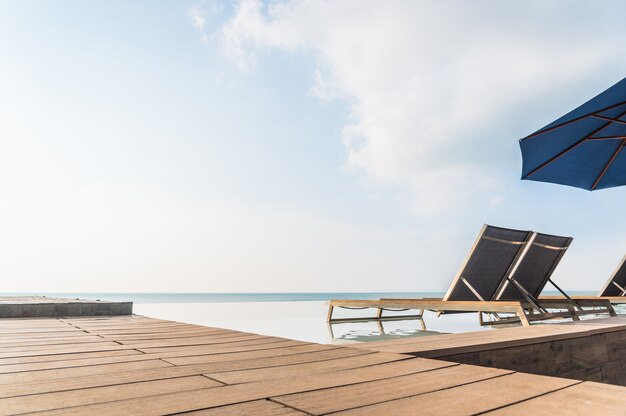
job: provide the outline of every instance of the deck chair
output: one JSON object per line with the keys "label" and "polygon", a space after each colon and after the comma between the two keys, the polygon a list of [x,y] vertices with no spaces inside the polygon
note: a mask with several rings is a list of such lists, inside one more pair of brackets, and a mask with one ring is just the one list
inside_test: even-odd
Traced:
{"label": "deck chair", "polygon": [[[551,276],[573,239],[569,237],[556,236],[534,232],[509,229],[484,225],[464,264],[459,271],[443,300],[448,301],[462,300],[495,301],[522,301],[526,309],[534,314],[533,319],[571,316],[574,319],[578,319],[575,309],[582,311],[582,308],[551,280]],[[539,300],[539,295],[549,281],[566,299]],[[548,309],[565,309],[569,312],[548,312]],[[501,320],[497,313],[490,313],[497,321]],[[480,322],[484,323],[482,312],[479,312]],[[503,320],[503,323],[511,320]]]}
{"label": "deck chair", "polygon": [[598,296],[603,297],[621,297],[626,296],[626,255],[621,261],[616,269],[599,293]]}
{"label": "deck chair", "polygon": [[522,231],[491,226],[485,224],[482,228],[470,251],[443,299],[445,301],[489,301],[495,298],[498,290],[515,265],[516,261],[521,257],[528,242],[534,234],[530,231]]}
{"label": "deck chair", "polygon": [[[420,309],[419,317],[423,315],[424,310],[431,310],[439,313],[479,312],[480,323],[492,324],[496,321],[483,322],[483,313],[493,316],[498,323],[504,323],[520,320],[527,326],[530,320],[538,320],[562,317],[569,317],[578,320],[578,313],[594,313],[590,311],[582,312],[582,305],[590,307],[604,307],[611,315],[615,315],[609,302],[598,298],[594,299],[573,300],[551,280],[551,275],[571,243],[572,238],[484,225],[460,269],[443,299],[390,299],[368,300],[332,300],[329,304],[328,322],[337,321],[332,319],[333,307],[359,309],[378,308],[377,317],[364,319],[382,319],[382,312],[391,308]],[[549,281],[565,297],[551,299],[539,298],[540,293]],[[514,314],[513,318],[500,319],[499,313]],[[549,313],[548,309],[567,310]]]}
{"label": "deck chair", "polygon": [[[513,262],[512,266],[506,273],[494,295],[490,300],[495,301],[518,301],[523,302],[524,308],[531,314],[527,319],[534,320],[569,317],[577,321],[580,315],[606,313],[615,317],[615,312],[611,305],[611,302],[594,297],[577,297],[573,299],[554,282],[551,277],[555,269],[573,240],[571,237],[567,237],[531,232],[530,236],[523,244],[523,248]],[[548,282],[561,293],[562,297],[539,297]],[[511,320],[500,320],[492,323],[505,323]],[[483,324],[482,313],[481,312],[480,317]]]}
{"label": "deck chair", "polygon": [[573,302],[569,296],[551,279],[551,275],[573,240],[571,237],[564,237],[544,234],[533,232],[516,263],[502,282],[494,300],[519,300],[523,299],[538,307],[538,298],[548,281],[567,299]]}

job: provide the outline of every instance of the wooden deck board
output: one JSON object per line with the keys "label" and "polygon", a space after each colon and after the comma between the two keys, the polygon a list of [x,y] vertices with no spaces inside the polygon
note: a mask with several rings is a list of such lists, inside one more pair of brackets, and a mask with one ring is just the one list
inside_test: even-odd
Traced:
{"label": "wooden deck board", "polygon": [[0,397],[12,397],[33,394],[39,394],[106,386],[121,385],[146,381],[164,380],[196,375],[201,375],[203,368],[199,368],[195,366],[171,366],[167,367],[136,371],[122,372],[98,375],[72,377],[70,378],[45,380],[37,381],[30,381],[6,385],[2,385],[0,389]]}
{"label": "wooden deck board", "polygon": [[223,344],[232,342],[236,342],[254,340],[261,340],[265,338],[265,336],[252,334],[240,334],[225,338],[213,338],[208,336],[200,337],[183,337],[170,339],[156,340],[124,341],[119,341],[120,344],[124,346],[128,346],[139,349],[144,348],[164,347],[173,346],[209,345],[210,344]]}
{"label": "wooden deck board", "polygon": [[164,380],[141,382],[129,384],[74,390],[61,392],[40,394],[0,399],[0,415],[7,415],[48,410],[128,399],[174,392],[186,391],[221,386],[221,384],[202,376],[191,376]]}
{"label": "wooden deck board", "polygon": [[590,382],[584,382],[571,387],[502,408],[486,414],[494,416],[524,416],[528,415],[545,416],[552,416],[556,414],[579,415],[622,415],[626,413],[624,402],[624,390],[620,388],[615,388],[609,385]]}
{"label": "wooden deck board", "polygon": [[272,380],[290,377],[296,377],[303,374],[314,374],[327,373],[336,371],[376,365],[394,361],[407,359],[407,357],[398,354],[382,353],[369,354],[333,359],[311,363],[290,365],[281,367],[265,368],[214,373],[206,372],[207,376],[228,384],[250,383],[256,381]]}
{"label": "wooden deck board", "polygon": [[304,345],[288,346],[280,348],[266,349],[240,352],[236,352],[225,354],[207,354],[168,358],[163,358],[164,361],[177,365],[184,365],[233,361],[246,360],[254,360],[288,356],[313,352],[326,351],[341,348],[337,346],[329,346],[317,344],[306,344]]}
{"label": "wooden deck board", "polygon": [[[136,316],[96,317],[0,320],[0,331],[6,331],[8,338],[0,338],[0,415],[33,412],[43,415],[103,415],[118,414],[151,415],[180,413],[211,416],[232,415],[287,416],[320,415],[435,414],[466,415],[490,411],[496,414],[556,414],[565,409],[571,414],[620,413],[626,406],[626,388],[416,357],[398,352],[459,350],[470,351],[480,345],[523,346],[546,340],[566,340],[586,334],[602,334],[623,329],[625,320],[584,321],[581,325],[546,325],[413,339],[404,339],[346,347],[317,344]],[[75,342],[81,338],[92,342]]]}
{"label": "wooden deck board", "polygon": [[[68,344],[68,338],[59,337],[61,338],[54,337],[56,338],[51,338],[21,341],[17,342],[16,341],[4,342],[4,340],[0,340],[0,348],[4,349],[8,349],[12,348],[16,349],[29,348],[33,346],[44,346],[63,345]],[[73,337],[69,338],[72,344],[103,342],[103,338],[96,335],[85,334],[79,337]]]}
{"label": "wooden deck board", "polygon": [[25,349],[16,348],[10,351],[5,351],[5,349],[0,349],[0,359],[7,358],[49,355],[75,353],[107,351],[126,350],[134,350],[133,346],[124,346],[113,341],[107,342],[83,344],[73,344],[69,343],[64,345],[46,346],[36,348],[32,347]]}
{"label": "wooden deck board", "polygon": [[248,402],[232,405],[223,406],[215,408],[189,412],[183,415],[188,416],[248,416],[252,415],[257,416],[304,416],[307,414],[268,400],[258,400],[256,401]]}
{"label": "wooden deck board", "polygon": [[402,399],[395,400],[336,413],[337,416],[354,416],[392,414],[429,416],[428,415],[438,416],[442,414],[453,416],[468,416],[505,406],[579,383],[575,381],[555,378],[547,378],[543,379],[539,376],[520,373],[516,373],[443,390],[439,390]]}
{"label": "wooden deck board", "polygon": [[[333,358],[347,353],[353,355],[360,355],[367,352],[357,352],[336,346],[327,346],[315,344],[307,344],[288,347],[225,354],[212,354],[208,351],[201,355],[185,355],[181,357],[163,357],[169,354],[144,354],[133,350],[127,351],[135,354],[121,355],[117,354],[110,356],[90,357],[79,359],[10,364],[0,365],[0,374],[23,372],[50,369],[66,368],[119,363],[161,359],[166,362],[176,365],[219,363],[237,361],[242,365],[247,360],[257,360],[263,358],[268,359],[299,354],[303,355],[303,359],[317,360],[316,356],[306,356],[307,353],[342,349],[344,351],[337,354],[332,354]],[[269,366],[271,361],[264,361],[263,365]],[[237,366],[228,364],[229,369]],[[296,360],[290,359],[290,363]]]}
{"label": "wooden deck board", "polygon": [[134,355],[143,355],[144,353],[136,350],[128,349],[126,350],[91,352],[79,353],[61,354],[45,355],[8,358],[4,358],[0,359],[0,366],[7,365],[35,363],[57,361],[70,361],[78,359],[108,357]]}
{"label": "wooden deck board", "polygon": [[135,371],[165,367],[170,367],[173,365],[158,359],[144,361],[119,363],[100,365],[92,365],[44,370],[20,372],[16,373],[0,374],[0,385],[7,384],[13,384],[23,382],[50,380],[84,376],[88,375],[109,374],[118,372]]}
{"label": "wooden deck board", "polygon": [[496,377],[513,372],[474,366],[459,365],[429,372],[428,374],[418,373],[386,379],[327,389],[278,397],[274,397],[274,401],[317,415],[346,410],[403,398]]}
{"label": "wooden deck board", "polygon": [[175,356],[183,354],[194,355],[190,353],[197,351],[207,353],[212,353],[246,351],[258,349],[274,348],[279,345],[304,345],[309,343],[300,341],[288,340],[283,338],[271,337],[260,338],[244,341],[240,341],[236,343],[201,345],[188,345],[161,347],[135,348],[139,351],[146,353],[155,353],[164,354],[161,356]]}

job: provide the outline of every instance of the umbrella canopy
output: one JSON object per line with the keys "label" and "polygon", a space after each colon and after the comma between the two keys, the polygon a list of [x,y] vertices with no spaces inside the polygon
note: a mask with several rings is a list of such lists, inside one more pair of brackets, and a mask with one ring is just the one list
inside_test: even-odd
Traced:
{"label": "umbrella canopy", "polygon": [[522,179],[556,183],[591,190],[605,189],[626,184],[626,151],[622,151],[626,143],[626,78],[605,91],[553,122],[532,134],[520,140],[523,162]]}

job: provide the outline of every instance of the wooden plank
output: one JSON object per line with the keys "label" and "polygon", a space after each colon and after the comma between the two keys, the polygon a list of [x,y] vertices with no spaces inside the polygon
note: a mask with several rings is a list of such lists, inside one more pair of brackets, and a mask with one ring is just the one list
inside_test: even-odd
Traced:
{"label": "wooden plank", "polygon": [[101,345],[115,345],[119,347],[124,345],[122,345],[113,341],[108,341],[101,339],[89,342],[80,342],[80,340],[71,339],[62,344],[52,344],[14,346],[4,347],[0,348],[0,354],[7,354],[15,352],[44,351],[52,349],[67,347],[89,348],[93,347],[97,347]]}
{"label": "wooden plank", "polygon": [[[198,373],[214,373],[228,370],[233,371],[247,369],[263,368],[321,361],[369,354],[368,352],[339,347],[329,347],[312,344],[299,347],[295,350],[289,349],[273,351],[269,354],[261,352],[251,352],[244,356],[240,353],[233,356],[231,354],[205,355],[196,362],[207,364],[197,369]],[[53,378],[72,377],[76,376],[73,372],[60,370],[81,367],[83,372],[89,369],[94,370],[93,374],[102,367],[112,370],[114,368],[109,364],[121,364],[116,367],[123,371],[128,371],[133,368],[138,369],[161,367],[158,363],[168,362],[168,360],[157,360],[154,353],[128,356],[93,358],[78,360],[9,365],[0,367],[0,384],[7,384],[9,380],[13,382],[43,380]],[[149,361],[153,364],[146,366],[136,363],[140,361]],[[187,364],[194,364],[192,360]],[[19,376],[23,373],[23,377]]]}
{"label": "wooden plank", "polygon": [[8,358],[33,356],[52,355],[57,354],[91,352],[101,351],[124,350],[135,349],[131,346],[124,346],[114,342],[100,342],[102,343],[78,344],[74,344],[58,345],[53,348],[51,346],[45,347],[29,347],[27,350],[19,349],[7,352],[5,351],[0,351],[0,358]]}
{"label": "wooden plank", "polygon": [[624,401],[625,391],[623,387],[614,386],[591,382],[584,382],[543,396],[530,399],[516,404],[512,404],[487,414],[491,416],[524,416],[528,415],[539,416],[553,416],[558,414],[577,415],[623,415],[625,411]]}
{"label": "wooden plank", "polygon": [[95,365],[78,367],[44,370],[22,372],[18,373],[0,374],[0,385],[47,380],[57,380],[72,377],[77,377],[89,375],[106,374],[136,370],[141,370],[165,367],[171,367],[172,365],[156,358],[155,360],[151,360],[135,362],[100,365]]}
{"label": "wooden plank", "polygon": [[9,351],[16,348],[19,348],[35,346],[42,346],[63,345],[68,343],[69,340],[73,344],[102,342],[103,338],[96,335],[91,335],[85,334],[80,337],[73,337],[69,339],[64,337],[56,338],[43,339],[19,341],[20,342],[4,342],[0,341],[0,351]]}
{"label": "wooden plank", "polygon": [[199,329],[189,329],[182,331],[171,331],[147,333],[125,334],[103,334],[99,331],[89,332],[92,334],[96,334],[101,337],[108,340],[112,339],[117,341],[128,340],[162,339],[183,337],[204,336],[210,336],[215,338],[239,335],[244,333],[233,331],[215,331]]}
{"label": "wooden plank", "polygon": [[[231,354],[206,355],[199,357],[192,357],[180,359],[159,360],[167,363],[181,365],[172,361],[182,360],[189,364],[202,363],[215,365],[203,367],[202,372],[217,372],[227,370],[232,371],[241,369],[262,368],[268,367],[320,361],[331,359],[368,354],[368,352],[339,347],[328,347],[320,345],[313,344],[300,346],[295,350],[289,348],[267,352],[266,351]],[[0,367],[0,384],[5,383],[3,376],[15,373],[38,371],[31,376],[35,379],[47,373],[41,370],[64,369],[79,367],[90,367],[111,364],[126,363],[132,367],[137,361],[158,361],[158,354],[143,354],[139,355],[92,358],[64,361],[8,365]],[[18,382],[18,377],[13,378],[7,377]],[[123,370],[128,366],[122,366]],[[260,357],[265,359],[259,361]]]}
{"label": "wooden plank", "polygon": [[374,354],[369,352],[356,350],[348,348],[338,348],[336,349],[324,350],[291,355],[268,357],[261,360],[256,358],[243,360],[220,362],[214,362],[203,365],[207,368],[203,373],[213,375],[225,372],[239,372],[243,370],[250,371],[258,369],[265,369],[269,371],[275,370],[279,372],[281,367],[305,364],[314,365],[318,363],[321,367],[325,361],[333,361],[346,358],[357,357]]}
{"label": "wooden plank", "polygon": [[167,362],[177,365],[184,365],[221,362],[230,361],[248,360],[252,359],[256,360],[260,359],[271,358],[279,356],[282,357],[305,353],[333,350],[342,347],[316,344],[295,345],[296,346],[249,351],[229,353],[201,355],[167,358],[162,358]]}
{"label": "wooden plank", "polygon": [[[81,377],[65,378],[62,383],[55,379],[7,385],[3,385],[0,389],[0,397],[11,397],[26,394],[33,394],[102,386],[172,378],[201,374],[212,367],[202,364],[196,365],[176,366],[146,370]],[[389,361],[380,365],[380,359],[376,362],[369,361],[364,364],[378,364],[375,371],[368,367],[349,369],[349,365],[339,369],[344,371],[332,376],[333,383],[347,383],[373,380],[400,375],[408,374],[456,365],[458,364],[425,359],[414,359],[402,361]],[[313,385],[321,380],[312,377]],[[302,374],[298,374],[294,377],[298,380],[302,378]],[[327,386],[329,381],[322,381]],[[327,378],[323,374],[322,378]]]}
{"label": "wooden plank", "polygon": [[81,330],[72,331],[64,332],[61,335],[57,332],[45,332],[22,334],[0,334],[0,340],[3,342],[10,342],[36,340],[44,340],[52,338],[57,338],[62,337],[66,339],[72,339],[73,337],[92,336],[94,334],[90,334]]}
{"label": "wooden plank", "polygon": [[185,346],[152,347],[148,348],[137,348],[140,352],[162,354],[163,357],[172,356],[176,356],[192,355],[196,352],[207,354],[208,353],[233,352],[269,348],[273,348],[278,345],[304,345],[309,343],[300,341],[296,341],[273,337],[267,337],[263,338],[248,340],[235,343]]}
{"label": "wooden plank", "polygon": [[74,406],[86,405],[155,395],[176,392],[210,388],[221,386],[221,384],[202,376],[193,376],[166,380],[152,381],[113,386],[84,389],[53,393],[30,395],[26,396],[0,399],[0,415],[7,415],[56,409],[61,409]]}
{"label": "wooden plank", "polygon": [[243,334],[226,338],[220,338],[216,339],[209,337],[200,337],[182,338],[158,340],[150,341],[152,340],[130,341],[120,341],[121,345],[129,346],[137,349],[158,347],[175,346],[205,345],[214,344],[237,343],[238,342],[252,340],[257,340],[267,338],[266,336],[250,334]]}
{"label": "wooden plank", "polygon": [[336,413],[335,415],[348,416],[394,414],[426,416],[430,415],[437,416],[444,414],[451,416],[465,416],[487,411],[531,398],[572,385],[579,382],[577,381],[519,373],[512,374],[442,390],[432,392],[406,398],[353,409]]}
{"label": "wooden plank", "polygon": [[281,378],[295,377],[304,374],[317,374],[368,366],[399,360],[407,359],[408,357],[395,354],[383,353],[374,353],[365,355],[329,360],[319,362],[284,366],[280,367],[265,368],[234,371],[226,371],[218,373],[207,372],[206,375],[212,378],[227,384],[249,383],[254,381],[275,380]]}
{"label": "wooden plank", "polygon": [[84,332],[82,330],[68,326],[64,326],[62,327],[58,327],[46,329],[42,328],[8,328],[0,330],[0,335],[6,335],[23,334],[27,335],[32,334],[63,334],[80,332]]}
{"label": "wooden plank", "polygon": [[65,320],[66,324],[77,328],[106,329],[131,328],[129,329],[138,328],[159,328],[184,326],[190,324],[179,322],[163,320],[107,320],[95,321],[71,319],[73,320]]}
{"label": "wooden plank", "polygon": [[484,310],[494,312],[516,312],[520,305],[520,301],[449,301],[425,299],[396,299],[374,300],[355,300],[350,299],[346,300],[333,300],[329,301],[329,305],[337,307],[339,306],[358,307],[412,309],[424,309],[456,311],[465,311],[474,312]]}
{"label": "wooden plank", "polygon": [[475,366],[458,365],[458,366],[444,368],[422,373],[413,374],[363,383],[283,396],[273,397],[274,401],[296,408],[315,415],[341,411],[417,395],[501,376],[513,372]]}
{"label": "wooden plank", "polygon": [[61,361],[67,361],[79,359],[120,356],[133,355],[143,355],[143,353],[132,349],[126,350],[109,351],[95,352],[77,353],[34,356],[7,358],[0,359],[0,366],[5,365],[21,364],[42,362]]}
{"label": "wooden plank", "polygon": [[[136,416],[169,414],[197,410],[262,399],[274,396],[337,386],[350,382],[356,383],[368,379],[379,377],[377,370],[379,366],[369,367],[358,373],[339,371],[330,374],[314,375],[306,375],[299,373],[296,377],[285,379],[270,380],[257,383],[251,383],[185,392],[165,394],[146,398],[131,399],[107,403],[69,408],[58,411],[54,411],[42,413],[48,415],[88,415],[131,414]],[[387,359],[394,359],[405,358],[399,356],[393,357],[388,354]],[[423,361],[428,366],[432,361]],[[412,361],[418,362],[418,359],[409,360],[408,364]]]}
{"label": "wooden plank", "polygon": [[44,380],[38,381],[28,381],[20,383],[10,384],[0,386],[0,397],[4,398],[8,397],[57,392],[72,390],[89,389],[95,387],[121,385],[146,381],[173,379],[188,376],[201,375],[204,368],[195,366],[172,366],[152,369],[143,369],[140,371],[133,371],[90,375],[59,379]]}
{"label": "wooden plank", "polygon": [[171,322],[157,322],[153,323],[108,323],[100,325],[77,323],[71,324],[74,328],[82,330],[94,331],[107,330],[148,330],[161,329],[188,328],[189,324]]}
{"label": "wooden plank", "polygon": [[138,350],[148,354],[154,354],[162,358],[183,357],[199,355],[218,354],[263,350],[279,348],[287,346],[294,346],[309,345],[309,343],[298,341],[280,340],[262,340],[265,342],[254,342],[238,343],[234,345],[230,344],[218,344],[208,345],[188,346],[147,349]]}
{"label": "wooden plank", "polygon": [[42,370],[89,366],[119,363],[128,363],[133,362],[159,359],[160,357],[154,354],[142,354],[136,351],[136,354],[126,355],[119,355],[96,357],[92,357],[80,359],[48,361],[42,362],[14,364],[0,366],[0,374],[4,374]]}
{"label": "wooden plank", "polygon": [[[529,306],[525,302],[517,301],[452,301],[437,299],[381,299],[377,300],[332,300],[328,302],[329,306],[327,320],[329,322],[336,322],[332,317],[333,311],[336,307],[358,308],[374,308],[378,309],[380,314],[383,308],[422,310],[461,312],[487,312],[508,313],[516,315],[523,326],[528,328],[529,324],[529,319],[526,314],[524,308]],[[343,318],[337,321],[347,322],[350,318]],[[597,301],[604,302],[610,309],[610,304],[605,301]],[[545,314],[544,319],[548,318],[550,314]],[[553,301],[553,303],[562,303],[562,301]],[[537,318],[539,314],[533,316]]]}
{"label": "wooden plank", "polygon": [[185,416],[189,415],[192,416],[248,416],[252,415],[257,416],[305,416],[306,414],[271,401],[267,400],[256,400],[258,401],[247,402],[233,405],[223,406],[215,408],[184,413]]}
{"label": "wooden plank", "polygon": [[162,333],[166,332],[173,333],[202,329],[209,331],[220,332],[228,331],[237,332],[232,330],[217,328],[211,328],[194,325],[184,324],[186,325],[173,326],[162,328],[163,327],[151,328],[138,328],[136,329],[123,327],[116,329],[106,329],[96,328],[84,330],[105,336],[112,335],[132,335],[141,334]]}
{"label": "wooden plank", "polygon": [[105,319],[109,317],[103,317],[106,318],[102,320],[82,319],[75,318],[67,319],[60,319],[60,321],[68,325],[79,327],[90,327],[94,328],[98,327],[103,328],[113,328],[125,326],[132,327],[144,327],[157,326],[164,327],[168,326],[187,325],[184,323],[166,320],[150,319],[140,319],[136,318],[122,319]]}

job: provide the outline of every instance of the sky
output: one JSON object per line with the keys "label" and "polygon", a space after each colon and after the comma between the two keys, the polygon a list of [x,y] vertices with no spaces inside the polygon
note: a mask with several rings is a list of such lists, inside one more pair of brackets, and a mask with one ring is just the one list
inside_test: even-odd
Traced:
{"label": "sky", "polygon": [[550,184],[520,180],[521,162],[518,140],[566,113],[626,76],[623,17],[626,5],[618,1],[397,1],[384,3],[365,0],[201,1],[62,1],[0,0],[0,271],[3,292],[238,292],[445,291],[484,223],[575,237],[553,278],[568,290],[599,290],[626,252],[625,190],[620,188],[591,192]]}

